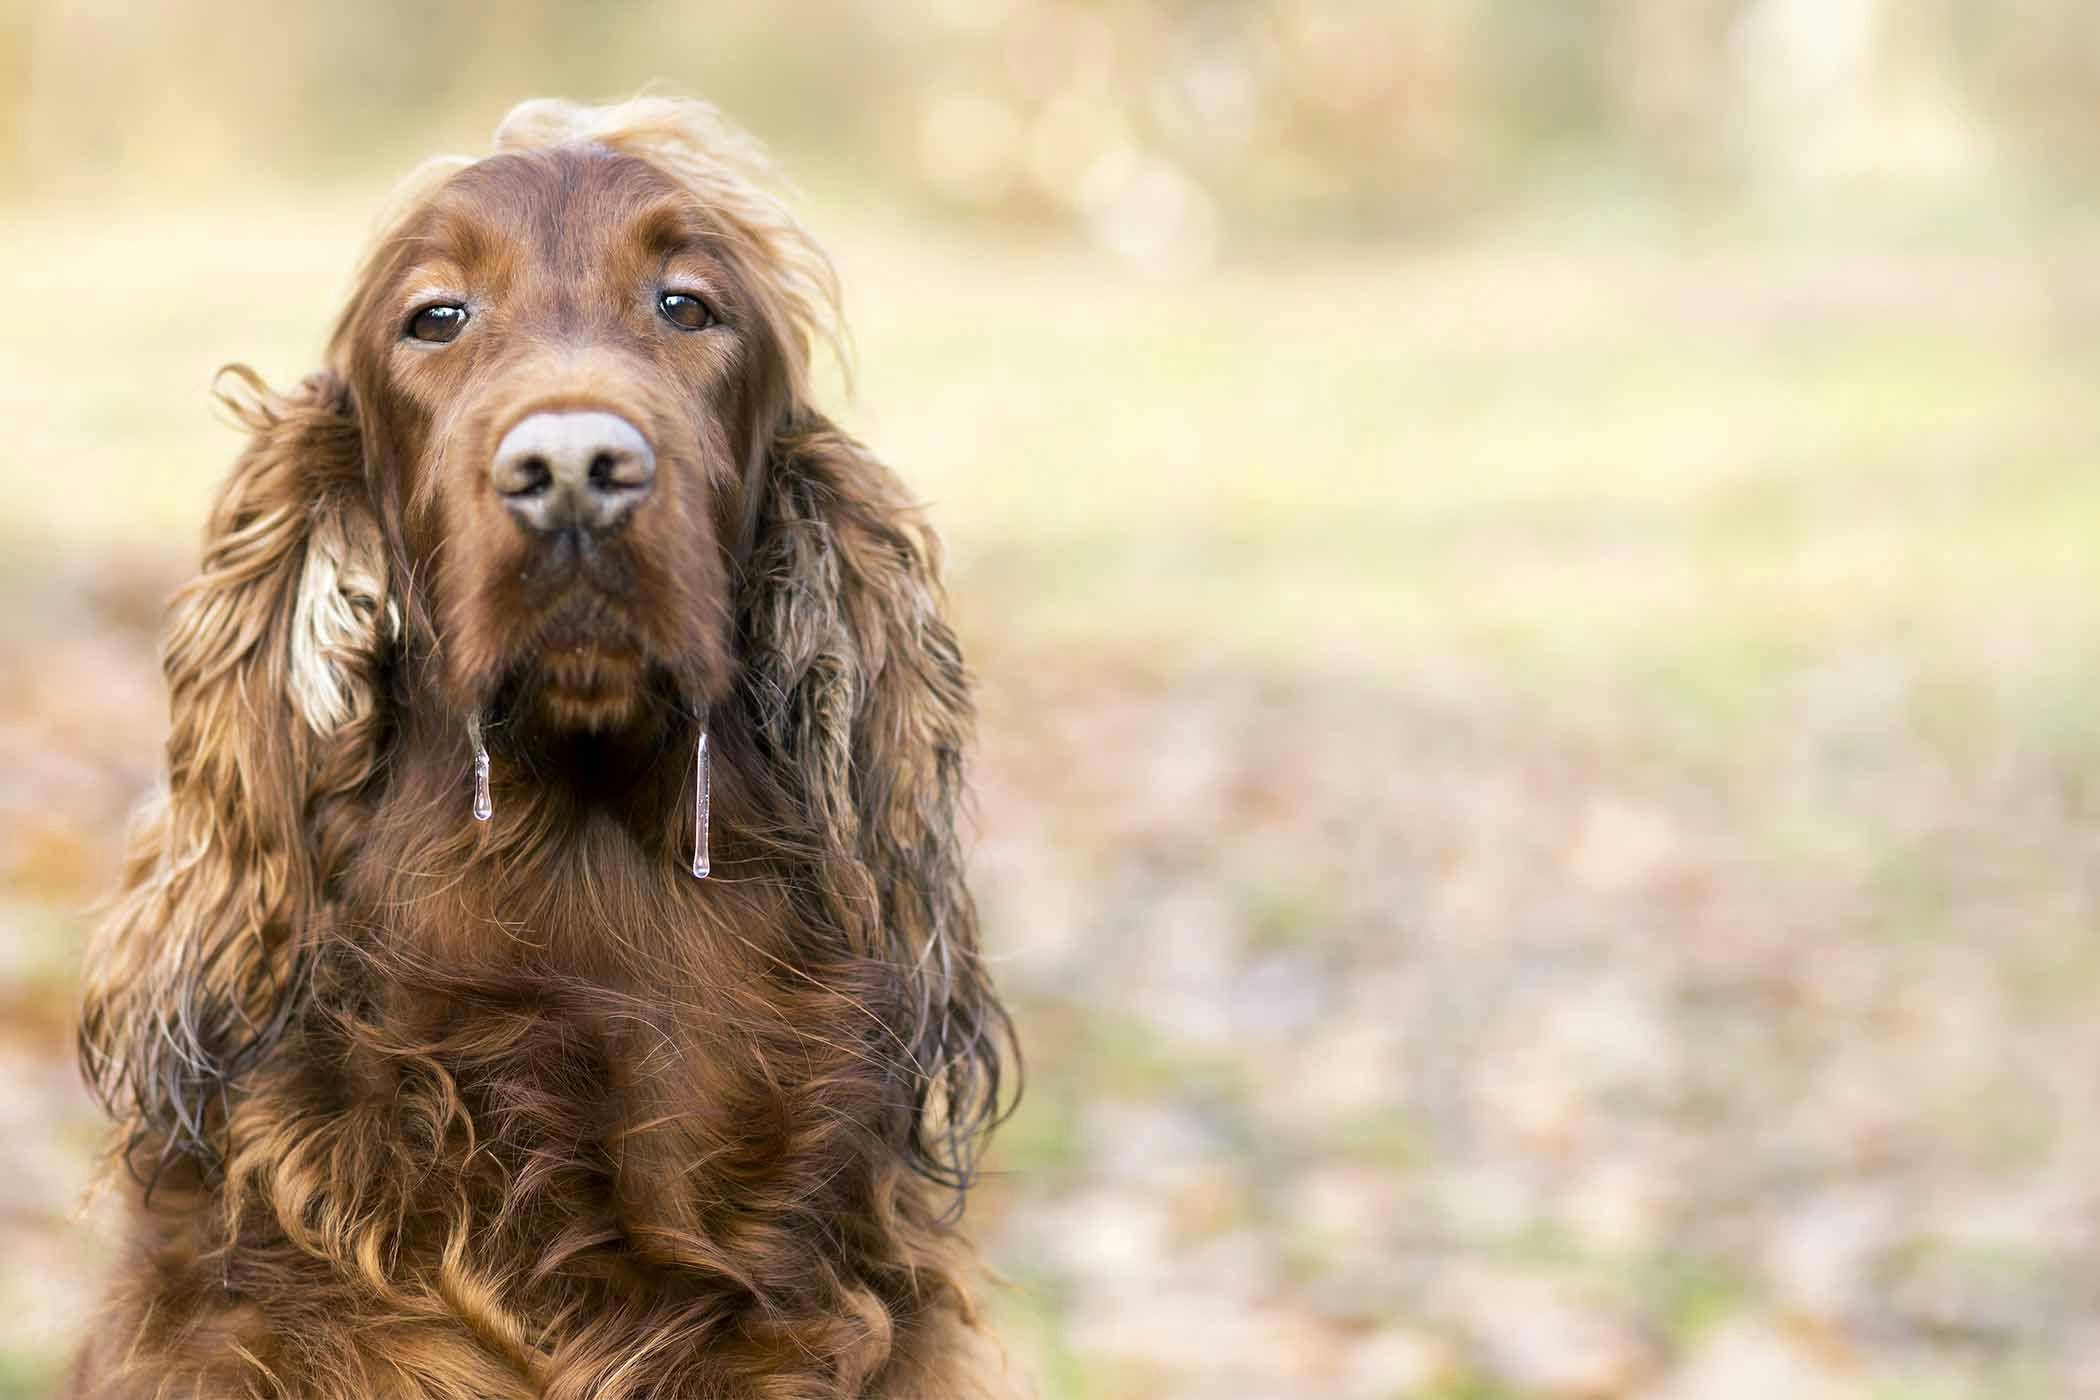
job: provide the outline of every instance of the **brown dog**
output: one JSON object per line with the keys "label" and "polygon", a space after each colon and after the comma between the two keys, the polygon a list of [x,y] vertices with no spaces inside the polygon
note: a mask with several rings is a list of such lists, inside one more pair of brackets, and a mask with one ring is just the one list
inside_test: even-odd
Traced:
{"label": "brown dog", "polygon": [[331,342],[328,368],[280,398],[248,376],[236,408],[256,433],[218,497],[201,572],[177,600],[164,651],[173,707],[167,794],[140,825],[121,902],[93,953],[81,1043],[88,1073],[119,1119],[137,1204],[109,1311],[76,1370],[76,1396],[493,1397],[952,1397],[991,1388],[953,1221],[1000,1102],[1009,1026],[982,970],[954,825],[970,716],[965,674],[940,604],[933,549],[889,472],[809,405],[811,344],[833,330],[829,263],[758,181],[756,153],[702,104],[653,99],[604,109],[531,102],[511,114],[489,159],[434,168],[375,247]]}

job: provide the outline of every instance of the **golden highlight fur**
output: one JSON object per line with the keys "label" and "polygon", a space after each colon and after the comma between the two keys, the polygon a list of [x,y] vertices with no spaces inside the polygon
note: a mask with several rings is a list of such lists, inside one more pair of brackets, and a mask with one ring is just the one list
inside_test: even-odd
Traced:
{"label": "golden highlight fur", "polygon": [[[90,956],[80,1047],[86,1072],[117,1118],[134,1200],[127,1251],[71,1385],[74,1396],[671,1400],[675,1397],[963,1397],[1004,1391],[972,1310],[956,1216],[1001,1097],[1011,1035],[982,967],[955,829],[970,722],[966,675],[941,607],[934,548],[891,474],[808,404],[811,347],[837,336],[830,264],[765,186],[758,153],[701,103],[650,99],[610,108],[525,103],[500,128],[495,159],[428,168],[376,244],[320,372],[280,397],[239,369],[226,399],[252,435],[213,508],[201,571],[176,599],[164,648],[172,708],[167,787],[136,828],[123,892]],[[632,681],[614,703],[584,710],[560,698],[572,657],[537,602],[514,587],[516,541],[461,484],[465,461],[555,351],[534,340],[515,362],[446,380],[397,350],[401,286],[448,228],[490,245],[521,209],[553,231],[533,258],[577,258],[577,220],[689,219],[733,324],[701,350],[626,334],[554,357],[661,437],[665,497],[621,544],[616,573],[647,605],[592,615],[632,633],[605,664]],[[692,744],[702,712],[714,747],[715,880],[691,879]],[[497,776],[493,822],[469,820],[467,726],[488,719]]]}

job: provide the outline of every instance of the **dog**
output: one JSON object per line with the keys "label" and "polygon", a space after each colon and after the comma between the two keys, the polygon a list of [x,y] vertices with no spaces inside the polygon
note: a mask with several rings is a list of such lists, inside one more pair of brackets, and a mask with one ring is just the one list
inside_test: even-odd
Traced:
{"label": "dog", "polygon": [[969,678],[943,609],[936,545],[893,473],[812,405],[812,356],[839,336],[833,267],[775,193],[763,153],[702,102],[653,97],[609,106],[530,101],[507,116],[487,159],[435,161],[412,179],[365,261],[319,371],[282,395],[231,366],[220,393],[252,437],[215,498],[200,571],[175,598],[163,645],[171,708],[166,784],[134,828],[122,890],[89,953],[80,1042],[84,1072],[112,1113],[127,1222],[106,1309],[73,1369],[71,1396],[400,1400],[951,1397],[1004,1393],[1003,1367],[977,1311],[959,1210],[1018,1077],[1011,1024],[985,972],[956,829],[972,723]]}

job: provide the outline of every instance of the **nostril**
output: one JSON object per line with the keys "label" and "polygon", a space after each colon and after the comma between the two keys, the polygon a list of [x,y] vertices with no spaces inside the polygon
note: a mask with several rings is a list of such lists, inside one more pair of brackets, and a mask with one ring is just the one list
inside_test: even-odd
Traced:
{"label": "nostril", "polygon": [[551,484],[553,475],[551,466],[543,456],[531,455],[517,462],[506,487],[505,494],[522,497],[530,497],[543,494]]}
{"label": "nostril", "polygon": [[585,477],[591,490],[599,494],[609,496],[646,494],[653,481],[654,471],[653,455],[644,442],[632,448],[616,444],[594,448],[588,463]]}

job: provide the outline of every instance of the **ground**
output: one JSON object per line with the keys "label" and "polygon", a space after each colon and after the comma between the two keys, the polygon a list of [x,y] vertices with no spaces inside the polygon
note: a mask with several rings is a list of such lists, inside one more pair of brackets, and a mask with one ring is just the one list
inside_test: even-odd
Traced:
{"label": "ground", "polygon": [[[899,225],[840,206],[816,221],[837,230],[861,373],[841,414],[917,485],[950,545],[954,601],[984,693],[975,864],[990,944],[1028,1049],[1029,1091],[968,1218],[1007,1285],[995,1295],[1011,1351],[1050,1397],[1977,1396],[2100,1394],[2099,739],[2092,716],[2100,599],[2100,268],[2091,231],[1956,224],[1906,232],[1526,225],[1444,246],[1242,249],[1205,276],[1147,279],[1057,245]],[[99,1126],[74,1077],[68,1041],[85,907],[112,883],[124,812],[153,779],[165,711],[152,648],[158,602],[189,564],[208,486],[236,445],[203,391],[217,363],[244,358],[281,383],[311,367],[361,231],[366,191],[267,212],[46,213],[21,223],[0,347],[0,411],[13,426],[0,552],[0,1179],[0,1396],[38,1394],[84,1320],[101,1254],[98,1216],[77,1214]]]}

